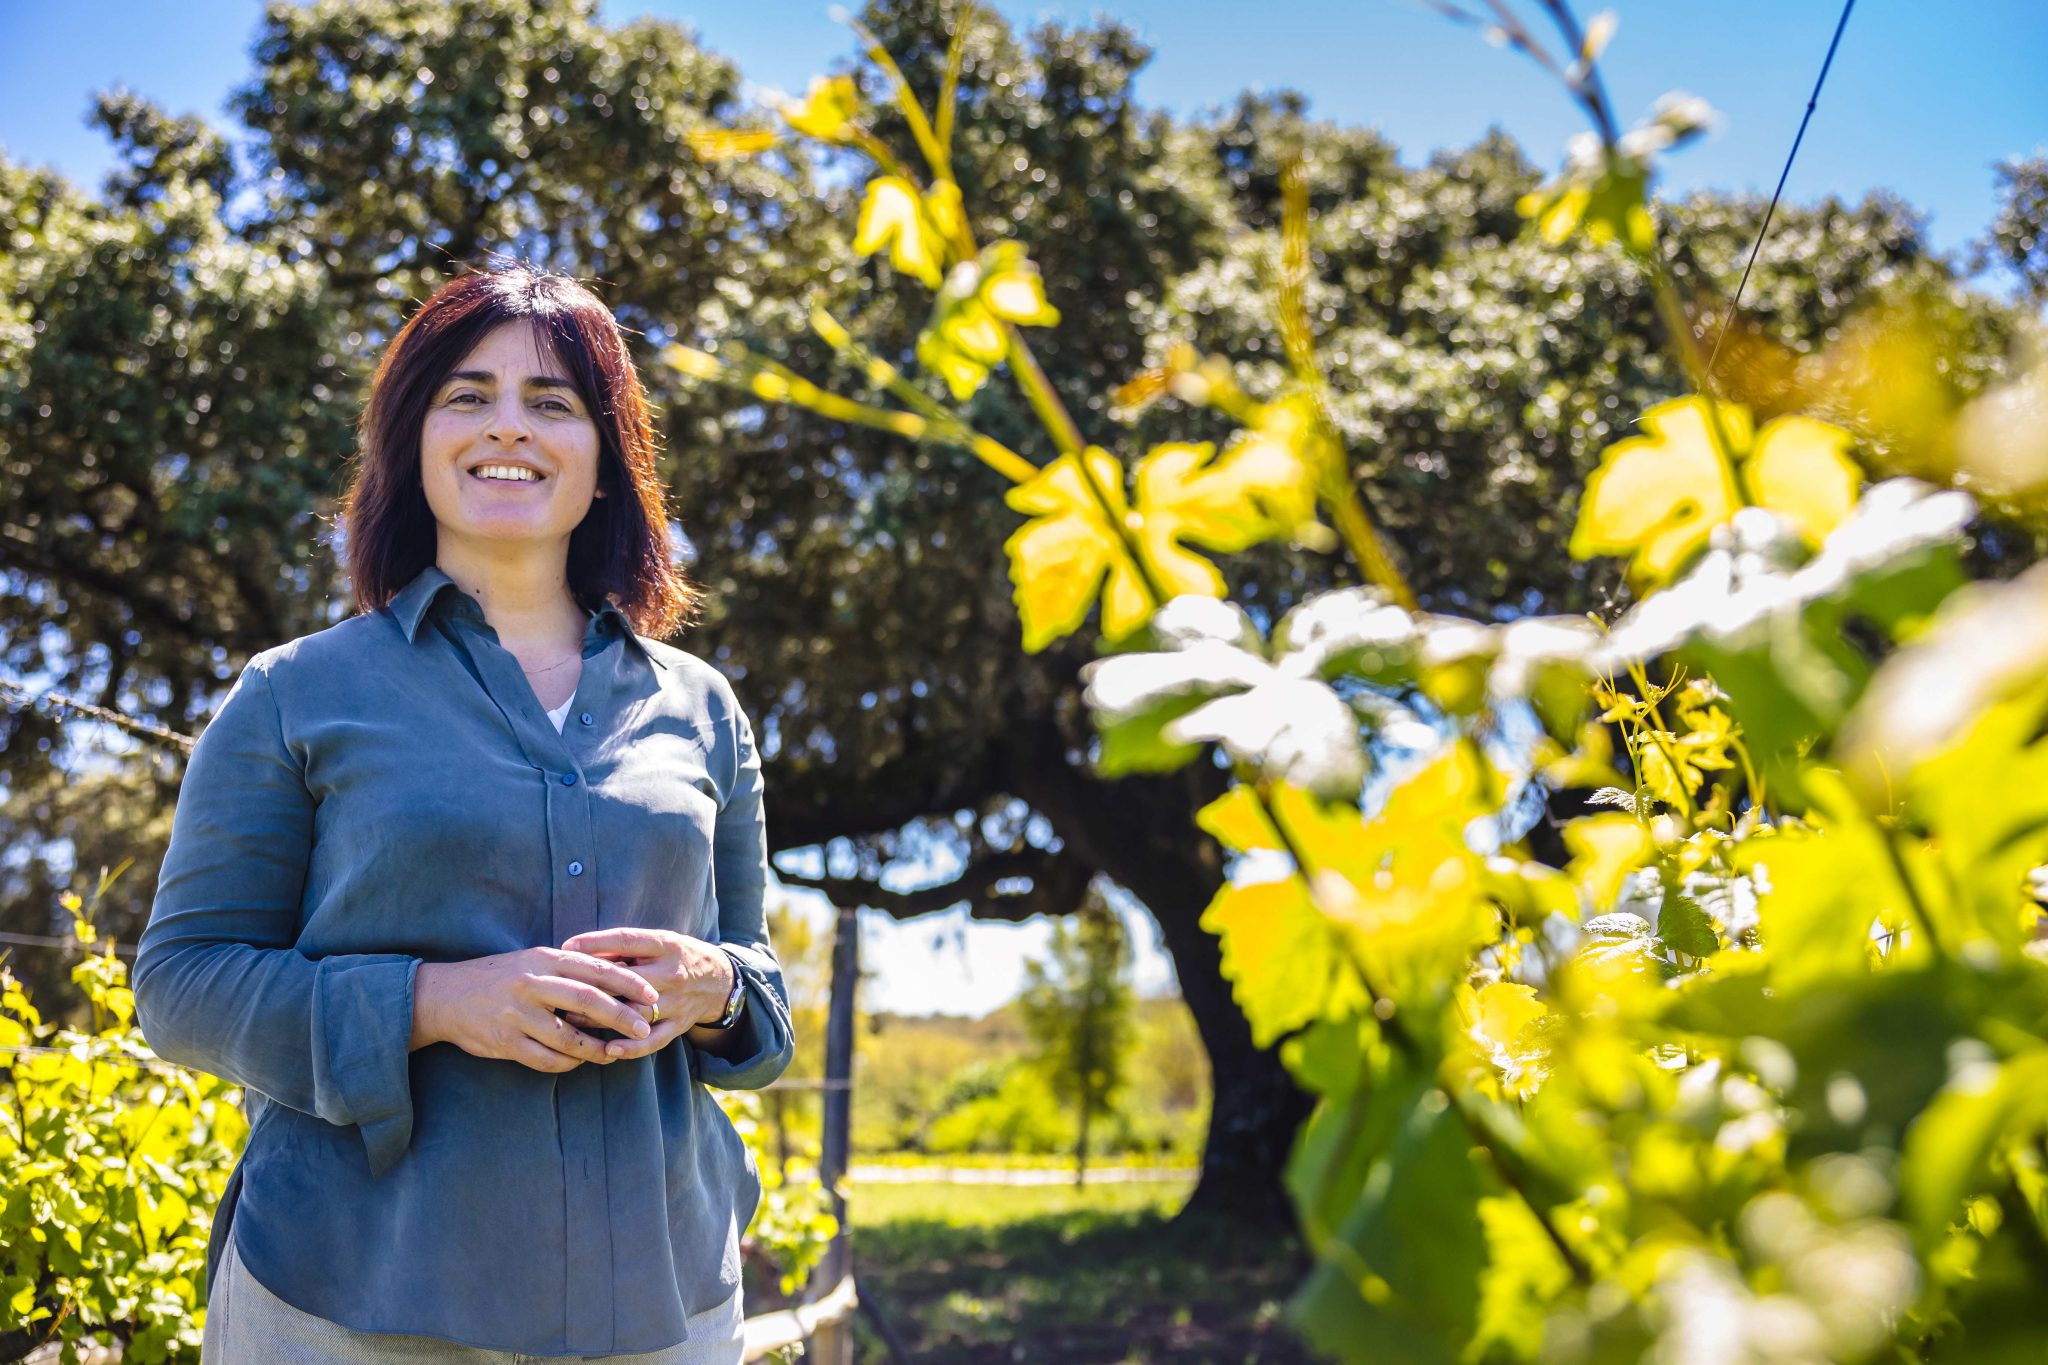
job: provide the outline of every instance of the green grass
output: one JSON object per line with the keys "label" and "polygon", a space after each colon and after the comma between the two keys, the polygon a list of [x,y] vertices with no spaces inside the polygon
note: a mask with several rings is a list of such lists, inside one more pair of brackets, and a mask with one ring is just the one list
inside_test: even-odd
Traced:
{"label": "green grass", "polygon": [[[1021,1361],[1082,1365],[1151,1363],[1289,1365],[1309,1359],[1278,1320],[1282,1304],[1306,1273],[1299,1243],[1288,1233],[1169,1221],[1185,1198],[1191,1182],[1093,1186],[854,1186],[848,1199],[855,1269],[862,1287],[878,1301],[918,1365],[961,1365]],[[890,1357],[864,1319],[860,1327],[859,1365],[883,1365]]]}
{"label": "green grass", "polygon": [[999,1227],[1026,1220],[1072,1216],[1085,1220],[1105,1215],[1170,1217],[1179,1211],[1193,1185],[1192,1175],[1185,1181],[1128,1182],[1092,1185],[1078,1190],[1070,1184],[1021,1186],[922,1183],[849,1185],[848,1225],[858,1229],[928,1223],[951,1227]]}
{"label": "green grass", "polygon": [[[1045,1154],[1019,1153],[975,1153],[935,1154],[902,1151],[876,1152],[855,1151],[853,1161],[856,1166],[871,1165],[895,1167],[938,1167],[986,1169],[1071,1170],[1074,1163],[1071,1153]],[[1163,1168],[1186,1168],[1192,1176],[1198,1166],[1195,1153],[1170,1151],[1157,1153],[1112,1153],[1091,1157],[1090,1169],[1122,1167]]]}

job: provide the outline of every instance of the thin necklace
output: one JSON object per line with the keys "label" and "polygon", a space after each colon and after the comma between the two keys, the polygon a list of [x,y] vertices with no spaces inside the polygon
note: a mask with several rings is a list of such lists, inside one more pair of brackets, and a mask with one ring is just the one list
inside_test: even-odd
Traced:
{"label": "thin necklace", "polygon": [[553,665],[540,669],[527,669],[522,665],[523,672],[530,678],[546,674],[567,666],[571,663],[578,662],[582,656],[578,654]]}

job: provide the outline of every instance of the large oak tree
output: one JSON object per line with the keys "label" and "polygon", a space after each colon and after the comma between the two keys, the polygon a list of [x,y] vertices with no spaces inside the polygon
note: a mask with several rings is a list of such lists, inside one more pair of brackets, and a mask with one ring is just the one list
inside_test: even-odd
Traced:
{"label": "large oak tree", "polygon": [[[1077,675],[1094,644],[1082,636],[1024,655],[1005,573],[1003,480],[969,458],[682,383],[655,360],[661,342],[741,340],[845,389],[861,382],[803,332],[808,305],[820,301],[907,371],[928,300],[919,286],[851,258],[849,168],[788,156],[706,165],[687,150],[690,131],[747,121],[735,69],[666,23],[602,24],[592,0],[326,0],[270,9],[256,38],[254,76],[236,99],[252,160],[239,172],[218,134],[119,94],[101,104],[123,164],[98,199],[46,175],[0,164],[0,217],[21,224],[0,273],[0,548],[8,670],[193,729],[246,655],[349,609],[324,533],[368,366],[408,306],[461,266],[503,251],[597,280],[639,343],[663,413],[677,525],[712,607],[682,643],[732,675],[764,739],[774,851],[827,845],[830,876],[783,879],[905,917],[965,903],[982,919],[1068,913],[1106,876],[1155,915],[1213,1066],[1215,1104],[1195,1208],[1279,1215],[1278,1173],[1303,1104],[1272,1051],[1254,1048],[1199,919],[1227,868],[1191,817],[1226,781],[1218,765],[1112,782],[1095,775]],[[1557,552],[1597,446],[1680,381],[1659,357],[1651,301],[1617,255],[1527,245],[1513,204],[1538,173],[1504,136],[1408,168],[1377,134],[1308,121],[1297,100],[1245,98],[1224,114],[1178,122],[1136,103],[1132,81],[1150,54],[1116,24],[1019,36],[983,18],[969,42],[955,157],[979,234],[1026,240],[1066,321],[1042,352],[1053,381],[1092,438],[1130,453],[1157,439],[1219,436],[1204,416],[1161,406],[1126,431],[1110,420],[1107,393],[1177,339],[1238,357],[1255,390],[1281,381],[1261,271],[1275,258],[1279,160],[1287,147],[1309,156],[1317,221],[1313,309],[1359,484],[1428,606],[1484,614],[1599,607],[1618,585]],[[67,866],[139,858],[108,917],[129,938],[146,910],[177,766],[107,741],[68,746],[46,717],[15,709],[5,718],[0,833],[23,854],[0,868],[0,924],[42,931]],[[1752,287],[1759,327],[1792,346],[1822,340],[1870,284],[1908,274],[1960,291],[1901,204],[1785,209]],[[1678,207],[1683,273],[1703,289],[1731,281],[1763,205],[1701,198]],[[1226,565],[1234,595],[1270,614],[1347,575],[1327,558],[1268,546]],[[934,4],[880,0],[864,16],[930,102],[948,34]],[[974,423],[1042,460],[1052,454],[1001,377],[972,402]],[[905,864],[938,870],[939,884],[905,891],[883,872]]]}

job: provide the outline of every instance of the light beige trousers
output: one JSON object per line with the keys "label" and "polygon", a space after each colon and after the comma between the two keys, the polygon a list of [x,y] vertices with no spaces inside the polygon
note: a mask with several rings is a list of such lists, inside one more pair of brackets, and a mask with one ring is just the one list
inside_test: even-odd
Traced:
{"label": "light beige trousers", "polygon": [[[468,1346],[428,1336],[367,1333],[304,1312],[278,1299],[253,1278],[242,1264],[231,1239],[221,1258],[219,1281],[209,1294],[201,1365],[510,1365],[578,1358],[546,1357]],[[685,1321],[689,1339],[673,1347],[649,1353],[580,1357],[626,1365],[739,1365],[743,1357],[744,1323],[739,1293],[722,1305]]]}

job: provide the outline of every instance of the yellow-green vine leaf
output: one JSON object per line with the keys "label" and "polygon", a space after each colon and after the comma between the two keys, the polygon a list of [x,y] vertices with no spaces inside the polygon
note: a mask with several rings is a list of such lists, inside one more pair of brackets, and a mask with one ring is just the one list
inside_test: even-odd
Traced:
{"label": "yellow-green vine leaf", "polygon": [[[1114,643],[1137,631],[1163,602],[1182,595],[1221,596],[1224,577],[1211,561],[1185,547],[1187,541],[1225,552],[1237,552],[1273,534],[1275,527],[1247,497],[1243,469],[1214,459],[1214,446],[1168,443],[1155,448],[1140,461],[1135,472],[1135,506],[1125,496],[1120,465],[1106,452],[1089,447],[1089,468],[1112,501],[1114,522],[1105,520],[1072,455],[1062,457],[1007,495],[1008,505],[1035,518],[1006,542],[1020,613],[1025,623],[1025,648],[1031,652],[1079,627],[1106,571],[1108,580],[1102,594],[1104,638]],[[1129,531],[1143,556],[1149,587],[1115,528]]]}
{"label": "yellow-green vine leaf", "polygon": [[[1264,538],[1269,525],[1245,504],[1241,483],[1228,468],[1213,462],[1213,445],[1170,443],[1153,448],[1138,464],[1135,475],[1137,510],[1134,527],[1149,569],[1167,601],[1185,593],[1217,598],[1224,590],[1223,576],[1211,561],[1184,548],[1180,542],[1186,539],[1227,553],[1242,550]],[[1151,614],[1136,578],[1112,581],[1105,599],[1105,634],[1115,641],[1121,634],[1108,620],[1129,621],[1133,630]]]}
{"label": "yellow-green vine leaf", "polygon": [[1808,543],[1817,546],[1852,512],[1857,500],[1861,472],[1847,454],[1854,437],[1841,428],[1806,417],[1790,416],[1776,419],[1762,428],[1744,466],[1743,479],[1752,502],[1780,514]]}
{"label": "yellow-green vine leaf", "polygon": [[1284,851],[1285,847],[1271,823],[1253,788],[1240,783],[1205,806],[1195,816],[1197,825],[1230,848],[1238,851],[1263,850]]}
{"label": "yellow-green vine leaf", "polygon": [[1250,426],[1227,445],[1220,463],[1247,504],[1297,545],[1326,551],[1335,545],[1334,533],[1315,519],[1318,485],[1324,469],[1340,456],[1317,418],[1312,399],[1303,393],[1260,406]]}
{"label": "yellow-green vine leaf", "polygon": [[813,78],[803,101],[785,102],[782,106],[783,116],[791,128],[800,133],[831,143],[840,143],[850,140],[855,132],[852,122],[859,109],[859,94],[854,78],[849,75]]}
{"label": "yellow-green vine leaf", "polygon": [[[1693,395],[1649,408],[1640,421],[1643,433],[1608,446],[1586,487],[1569,551],[1579,559],[1605,555],[1631,555],[1630,575],[1641,584],[1662,584],[1706,541],[1711,530],[1731,518],[1742,502],[1729,463],[1714,438],[1706,399]],[[1721,429],[1739,450],[1748,445],[1749,423],[1747,411],[1732,403],[1718,406]]]}
{"label": "yellow-green vine leaf", "polygon": [[1965,1197],[1993,1186],[1992,1159],[2006,1143],[2028,1140],[2048,1129],[2048,1052],[2037,1048],[2003,1065],[1986,1058],[1965,1065],[1940,1095],[1921,1114],[1907,1134],[1902,1192],[1908,1209],[1927,1241],[1937,1241],[1951,1224],[1962,1221]]}
{"label": "yellow-green vine leaf", "polygon": [[1047,301],[1042,277],[1036,266],[1025,255],[1021,245],[1014,242],[1003,242],[991,247],[984,255],[978,298],[991,314],[1004,321],[1020,325],[1057,326],[1061,314]]}
{"label": "yellow-green vine leaf", "polygon": [[1502,779],[1482,766],[1469,745],[1454,744],[1392,791],[1380,812],[1361,824],[1356,808],[1340,802],[1312,819],[1296,820],[1284,803],[1279,812],[1311,870],[1318,906],[1347,928],[1372,974],[1375,987],[1404,1003],[1443,995],[1476,950],[1498,933],[1498,915],[1488,895],[1481,857],[1471,848],[1465,833],[1472,821],[1493,808],[1488,798]]}
{"label": "yellow-green vine leaf", "polygon": [[1497,1097],[1524,1099],[1536,1092],[1546,1073],[1548,1050],[1540,1029],[1550,1011],[1531,986],[1497,980],[1478,987],[1460,986],[1456,998],[1458,1027],[1457,1046],[1449,1063],[1453,1075]]}
{"label": "yellow-green vine leaf", "polygon": [[1572,857],[1569,871],[1579,887],[1591,914],[1597,915],[1611,909],[1618,898],[1625,878],[1648,859],[1654,847],[1649,831],[1635,816],[1616,812],[1591,815],[1567,823],[1562,834]]}
{"label": "yellow-green vine leaf", "polygon": [[[1910,911],[1883,844],[1884,834],[1846,801],[1834,774],[1814,773],[1816,811],[1808,827],[1791,826],[1758,835],[1736,846],[1734,865],[1764,888],[1758,902],[1759,933],[1774,987],[1782,991],[1804,989],[1825,978],[1866,973],[1881,946],[1872,933],[1877,923],[1904,924]],[[1925,855],[1913,840],[1897,850],[1923,887],[1932,890]],[[1924,944],[1890,948],[1893,961],[1926,955]]]}
{"label": "yellow-green vine leaf", "polygon": [[1232,982],[1233,996],[1249,1022],[1256,1047],[1266,1047],[1284,1035],[1324,1017],[1338,1017],[1365,1008],[1366,996],[1343,951],[1337,926],[1314,907],[1300,878],[1291,876],[1277,881],[1223,887],[1203,914],[1200,927],[1220,937],[1223,975]]}
{"label": "yellow-green vine leaf", "polygon": [[684,141],[699,159],[708,162],[723,161],[753,155],[774,147],[779,139],[771,129],[704,129],[685,133]]}
{"label": "yellow-green vine leaf", "polygon": [[1536,1215],[1525,1200],[1512,1195],[1481,1198],[1477,1208],[1487,1247],[1486,1268],[1481,1274],[1478,1322],[1465,1358],[1529,1360],[1540,1358],[1549,1305],[1570,1287],[1571,1273]]}
{"label": "yellow-green vine leaf", "polygon": [[1847,454],[1853,438],[1843,429],[1805,417],[1780,417],[1756,432],[1747,408],[1695,395],[1654,406],[1641,419],[1643,434],[1610,445],[1586,488],[1570,551],[1581,559],[1604,554],[1631,555],[1630,575],[1640,586],[1658,586],[1671,577],[1712,532],[1747,502],[1775,512],[1809,544],[1817,546],[1855,509],[1861,473]]}
{"label": "yellow-green vine leaf", "polygon": [[[1128,575],[1130,570],[1117,536],[1084,481],[1076,455],[1068,454],[1043,467],[1035,477],[1006,493],[1007,506],[1031,518],[1005,541],[1026,652],[1035,652],[1078,628],[1094,603],[1103,576],[1112,570]],[[1120,519],[1127,513],[1123,468],[1110,453],[1090,446],[1080,456],[1111,501],[1114,515]]]}
{"label": "yellow-green vine leaf", "polygon": [[869,182],[859,215],[853,249],[858,255],[870,255],[886,247],[892,264],[934,289],[940,286],[944,248],[932,224],[928,220],[915,185],[900,176],[880,176]]}
{"label": "yellow-green vine leaf", "polygon": [[956,401],[965,402],[983,387],[993,366],[1008,356],[1008,337],[1001,323],[976,299],[967,297],[941,309],[938,318],[919,335],[917,354],[921,367],[943,378]]}
{"label": "yellow-green vine leaf", "polygon": [[964,255],[970,248],[970,238],[962,193],[956,183],[949,179],[940,179],[935,182],[924,198],[924,207],[927,220],[939,237],[941,257],[945,244],[951,243]]}
{"label": "yellow-green vine leaf", "polygon": [[1534,220],[1544,240],[1555,246],[1580,231],[1597,243],[1617,243],[1639,259],[1654,255],[1655,231],[1647,203],[1648,175],[1643,166],[1630,158],[1616,155],[1587,167],[1574,167],[1557,180],[1523,196],[1516,206],[1523,216]]}

